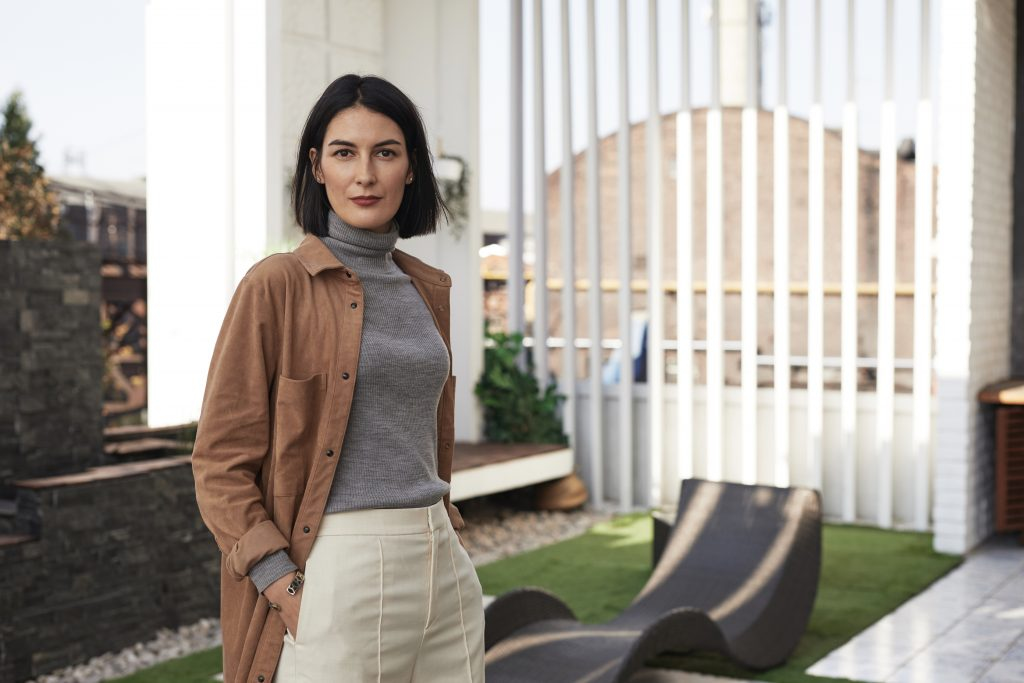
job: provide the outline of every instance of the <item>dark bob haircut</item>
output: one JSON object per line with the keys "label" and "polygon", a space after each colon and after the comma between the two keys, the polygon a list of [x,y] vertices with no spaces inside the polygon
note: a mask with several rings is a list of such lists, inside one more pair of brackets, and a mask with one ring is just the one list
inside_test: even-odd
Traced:
{"label": "dark bob haircut", "polygon": [[401,238],[434,233],[442,211],[450,221],[451,214],[440,193],[434,173],[424,125],[416,105],[390,81],[371,75],[348,74],[338,78],[329,85],[314,105],[307,118],[299,143],[291,191],[294,216],[304,232],[322,236],[328,234],[328,214],[330,207],[325,187],[315,180],[308,150],[315,147],[319,163],[327,127],[336,114],[345,109],[358,105],[386,116],[393,120],[403,132],[413,174],[413,182],[405,188],[403,198],[395,216]]}

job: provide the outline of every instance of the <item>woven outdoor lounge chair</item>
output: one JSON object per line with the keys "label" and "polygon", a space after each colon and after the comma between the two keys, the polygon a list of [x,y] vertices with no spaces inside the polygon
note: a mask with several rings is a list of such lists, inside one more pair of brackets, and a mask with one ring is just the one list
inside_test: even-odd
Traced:
{"label": "woven outdoor lounge chair", "polygon": [[721,483],[690,479],[682,482],[677,514],[667,545],[643,590],[619,616],[600,625],[579,624],[570,608],[553,595],[539,588],[516,589],[498,597],[486,608],[485,645],[486,677],[489,683],[624,683],[650,658],[661,653],[700,650],[718,651],[740,665],[757,670],[779,666],[792,653],[807,626],[817,590],[821,551],[821,497],[815,490]]}

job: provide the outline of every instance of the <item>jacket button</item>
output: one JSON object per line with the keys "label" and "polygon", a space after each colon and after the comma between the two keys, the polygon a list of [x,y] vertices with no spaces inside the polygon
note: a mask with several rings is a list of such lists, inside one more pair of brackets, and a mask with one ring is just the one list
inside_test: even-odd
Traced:
{"label": "jacket button", "polygon": [[326,453],[327,457],[332,457],[334,453],[335,452],[331,449],[327,449]]}
{"label": "jacket button", "polygon": [[303,529],[304,533],[309,533],[310,531],[310,527],[308,526],[304,526]]}
{"label": "jacket button", "polygon": [[263,682],[265,679],[264,675],[261,674],[257,676],[257,680],[259,683],[263,683]]}
{"label": "jacket button", "polygon": [[356,306],[359,305],[355,302],[352,302],[350,305],[350,307],[354,309],[358,307]]}
{"label": "jacket button", "polygon": [[348,372],[343,372],[341,376],[342,376],[342,378],[347,380],[350,376]]}

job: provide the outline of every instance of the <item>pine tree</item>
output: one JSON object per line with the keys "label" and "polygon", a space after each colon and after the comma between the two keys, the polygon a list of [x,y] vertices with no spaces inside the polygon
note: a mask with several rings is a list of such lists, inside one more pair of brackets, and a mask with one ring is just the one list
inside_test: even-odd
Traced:
{"label": "pine tree", "polygon": [[16,90],[9,98],[3,111],[3,120],[0,126],[0,239],[18,239],[22,238],[51,239],[56,236],[60,212],[59,205],[55,194],[49,190],[42,165],[38,161],[39,153],[34,140],[29,137],[32,123],[22,102],[22,94]]}

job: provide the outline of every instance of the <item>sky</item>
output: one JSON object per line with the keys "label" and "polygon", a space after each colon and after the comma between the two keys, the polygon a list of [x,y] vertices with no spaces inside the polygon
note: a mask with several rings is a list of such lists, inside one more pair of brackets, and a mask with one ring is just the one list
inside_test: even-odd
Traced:
{"label": "sky", "polygon": [[144,77],[144,0],[0,0],[3,19],[0,23],[0,97],[5,103],[13,90],[21,89],[45,168],[49,174],[82,174],[82,164],[65,164],[66,151],[83,159],[85,174],[110,179],[136,178],[145,174]]}
{"label": "sky", "polygon": [[[53,174],[84,174],[117,180],[145,175],[144,68],[144,15],[146,0],[0,0],[5,21],[0,22],[0,96],[5,100],[15,88],[22,89],[47,172]],[[486,211],[507,209],[509,184],[509,153],[508,140],[510,97],[508,81],[493,74],[509,74],[509,0],[481,0],[480,8],[481,203]],[[861,110],[860,141],[863,148],[877,148],[882,82],[884,0],[856,0],[857,98]],[[895,80],[898,138],[913,137],[917,87],[919,2],[897,0]],[[617,0],[595,0],[598,66],[598,131],[603,137],[617,130]],[[823,1],[823,92],[826,126],[839,127],[845,80],[845,2]],[[546,167],[549,172],[561,163],[559,1],[545,0]],[[813,0],[789,0],[790,106],[794,116],[806,117],[810,98],[810,19]],[[659,0],[660,112],[669,114],[679,108],[679,0]],[[630,120],[637,123],[647,118],[646,65],[647,1],[629,0]],[[572,83],[574,103],[573,145],[576,152],[584,148],[587,134],[585,112],[585,0],[570,0]],[[708,53],[710,0],[691,0],[693,106],[706,104],[709,96]],[[532,207],[532,1],[524,0],[524,84],[525,206]],[[778,20],[777,0],[765,0],[769,22],[763,31],[763,107],[775,106]],[[939,0],[934,0],[932,30],[933,64],[938,64],[937,16]]]}

